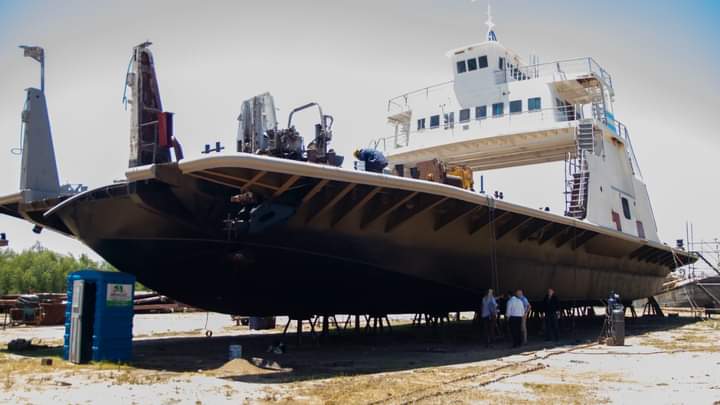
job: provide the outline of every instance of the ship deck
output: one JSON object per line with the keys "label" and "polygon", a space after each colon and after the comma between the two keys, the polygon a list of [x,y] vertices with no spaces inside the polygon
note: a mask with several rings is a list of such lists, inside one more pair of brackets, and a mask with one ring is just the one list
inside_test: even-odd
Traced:
{"label": "ship deck", "polygon": [[[369,188],[365,196],[374,196],[382,190],[394,190],[397,196],[389,199],[393,202],[378,209],[374,217],[394,216],[387,228],[395,228],[422,212],[433,210],[442,211],[441,206],[452,201],[467,203],[462,208],[436,219],[435,232],[442,226],[474,214],[479,218],[478,211],[495,210],[494,218],[469,225],[469,232],[473,233],[492,222],[496,229],[496,238],[501,238],[512,231],[518,231],[521,241],[529,238],[534,234],[543,233],[545,241],[554,240],[558,248],[568,244],[575,250],[593,240],[594,248],[587,246],[591,252],[602,248],[602,254],[662,265],[671,270],[696,260],[692,255],[655,241],[643,239],[585,221],[512,203],[483,194],[440,183],[398,176],[353,170],[252,154],[237,153],[185,160],[179,163],[178,168],[183,174],[242,191],[257,190],[276,198],[289,190],[294,186],[303,183],[303,178],[315,180],[315,186],[304,199],[305,203],[325,189],[332,192],[319,209],[325,212],[344,205],[342,211],[349,212],[369,203],[371,198],[359,198],[354,204],[342,204],[352,189],[362,186]],[[163,178],[163,165],[149,165],[129,170],[126,174],[129,182]],[[601,239],[608,243],[596,243]]]}

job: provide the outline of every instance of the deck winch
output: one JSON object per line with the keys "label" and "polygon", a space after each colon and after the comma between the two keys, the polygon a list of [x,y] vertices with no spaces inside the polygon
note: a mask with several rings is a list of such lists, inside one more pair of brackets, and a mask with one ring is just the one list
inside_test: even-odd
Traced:
{"label": "deck winch", "polygon": [[[292,110],[289,114],[287,128],[279,129],[275,113],[275,106],[273,97],[268,93],[264,93],[243,102],[242,111],[238,118],[239,124],[237,148],[238,152],[252,153],[294,160],[338,166],[342,165],[344,158],[336,154],[334,150],[329,148],[329,144],[332,139],[332,127],[334,120],[332,116],[324,114],[319,104],[314,102],[308,103]],[[315,126],[314,139],[305,147],[303,138],[293,124],[293,118],[295,114],[311,107],[317,107],[319,114],[319,121]]]}

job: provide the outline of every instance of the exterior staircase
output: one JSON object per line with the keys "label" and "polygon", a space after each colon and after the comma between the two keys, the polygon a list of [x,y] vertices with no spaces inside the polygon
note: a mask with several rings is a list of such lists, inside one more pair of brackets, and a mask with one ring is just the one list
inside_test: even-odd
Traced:
{"label": "exterior staircase", "polygon": [[592,119],[584,119],[579,122],[576,135],[577,145],[577,152],[575,157],[568,156],[566,160],[566,206],[565,215],[573,218],[584,219],[587,215],[587,208],[589,177],[589,173],[585,157],[586,153],[594,153],[595,141],[595,129]]}

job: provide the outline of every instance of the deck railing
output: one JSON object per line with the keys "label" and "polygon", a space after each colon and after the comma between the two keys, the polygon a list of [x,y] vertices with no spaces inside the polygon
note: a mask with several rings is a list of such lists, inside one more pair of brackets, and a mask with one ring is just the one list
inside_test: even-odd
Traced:
{"label": "deck railing", "polygon": [[[505,69],[496,71],[496,84],[533,79],[544,77],[552,77],[556,80],[565,80],[574,76],[593,75],[607,87],[610,93],[613,93],[612,76],[591,57],[584,57],[572,59],[562,60],[546,63],[523,66],[515,66],[508,64]],[[411,108],[409,104],[410,99],[423,94],[428,98],[432,91],[437,90],[445,86],[453,85],[454,81],[447,81],[415,90],[392,98],[388,102],[388,111],[394,113],[406,111]]]}

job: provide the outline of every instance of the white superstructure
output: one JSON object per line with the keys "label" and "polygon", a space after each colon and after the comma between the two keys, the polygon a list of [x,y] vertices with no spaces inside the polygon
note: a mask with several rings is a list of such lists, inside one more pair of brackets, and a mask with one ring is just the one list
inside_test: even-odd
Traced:
{"label": "white superstructure", "polygon": [[588,57],[541,63],[534,56],[528,65],[516,54],[498,42],[488,9],[488,29],[486,41],[451,50],[447,54],[453,70],[453,80],[407,93],[388,101],[389,122],[394,128],[394,135],[375,140],[372,146],[385,152],[391,164],[409,168],[420,162],[436,158],[452,165],[464,165],[478,171],[557,161],[566,162],[566,215],[650,240],[659,241],[655,222],[647,191],[633,152],[627,128],[615,118],[612,105],[614,94],[612,78],[594,59]]}

